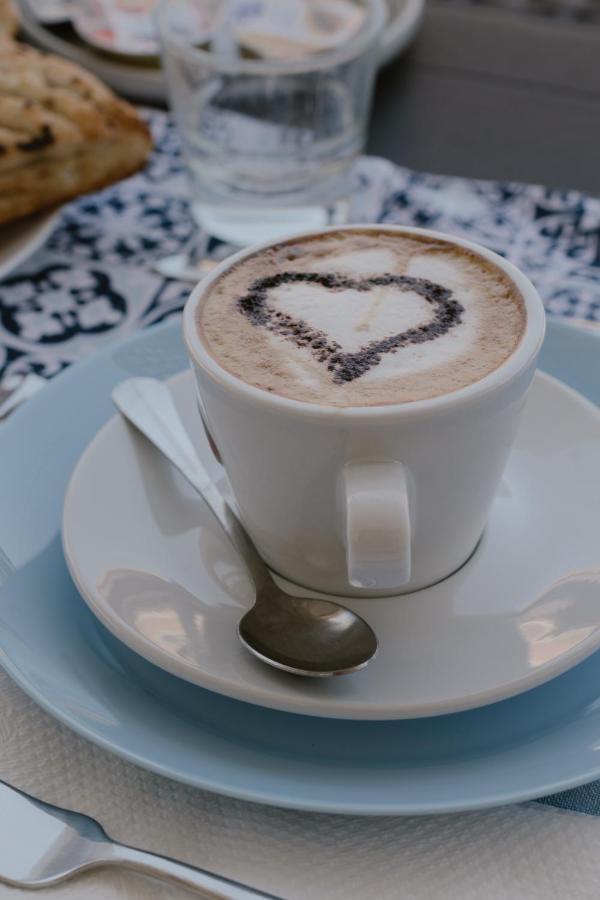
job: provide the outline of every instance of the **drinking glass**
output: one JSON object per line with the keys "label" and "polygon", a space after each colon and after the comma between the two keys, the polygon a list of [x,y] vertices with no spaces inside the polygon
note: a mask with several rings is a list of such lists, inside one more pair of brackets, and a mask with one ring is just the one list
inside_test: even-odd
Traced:
{"label": "drinking glass", "polygon": [[[189,176],[192,213],[201,230],[195,251],[201,257],[207,234],[239,246],[282,237],[298,230],[345,222],[349,204],[350,170],[365,141],[380,39],[386,16],[384,0],[342,0],[344,6],[358,16],[357,28],[340,42],[317,52],[285,53],[286,46],[297,46],[299,0],[276,3],[265,0],[161,0],[157,8],[157,25],[171,104],[180,133]],[[255,17],[262,4],[275,20],[266,24],[275,29],[277,54],[261,54],[244,43],[239,30],[250,15]],[[316,16],[335,8],[337,0],[304,0],[304,6]]]}

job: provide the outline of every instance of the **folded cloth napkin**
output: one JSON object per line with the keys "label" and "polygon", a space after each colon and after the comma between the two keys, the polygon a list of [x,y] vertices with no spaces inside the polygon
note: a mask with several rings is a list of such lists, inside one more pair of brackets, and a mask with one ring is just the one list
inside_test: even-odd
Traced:
{"label": "folded cloth napkin", "polygon": [[[194,790],[138,769],[77,737],[40,710],[4,674],[0,672],[0,778],[50,802],[94,815],[113,838],[187,861],[292,900],[422,900],[449,898],[497,900],[591,898],[600,895],[600,782],[534,803],[481,812],[441,817],[350,817],[306,814],[263,807]],[[146,172],[99,194],[67,206],[49,243],[0,285],[0,378],[33,372],[46,377],[128,333],[179,312],[190,288],[154,274],[148,265],[159,256],[177,252],[193,234],[176,131],[165,114],[151,114],[158,147]],[[356,165],[352,220],[416,224],[474,238],[510,258],[534,280],[550,312],[600,321],[600,201],[578,193],[524,185],[473,181],[411,172],[379,159],[364,158]],[[71,886],[52,888],[47,895],[68,898],[176,898],[187,894],[132,875],[89,875]],[[228,250],[214,240],[209,252],[217,258]],[[0,899],[24,895],[0,885]]]}

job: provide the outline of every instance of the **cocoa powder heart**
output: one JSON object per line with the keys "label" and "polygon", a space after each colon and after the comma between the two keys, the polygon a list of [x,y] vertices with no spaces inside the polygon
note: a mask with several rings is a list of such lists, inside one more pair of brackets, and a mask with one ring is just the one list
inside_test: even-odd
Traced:
{"label": "cocoa powder heart", "polygon": [[[406,345],[422,343],[442,336],[462,321],[463,306],[453,298],[452,291],[426,279],[392,274],[357,279],[339,274],[289,271],[265,277],[253,282],[247,294],[238,300],[238,308],[254,326],[262,327],[293,342],[299,347],[307,348],[317,360],[327,366],[335,383],[352,382],[381,362],[382,355],[393,352]],[[351,290],[365,292],[375,287],[395,285],[401,291],[412,291],[423,297],[433,308],[432,318],[426,323],[369,343],[356,352],[345,352],[340,344],[302,319],[297,319],[269,304],[268,292],[282,285],[300,283],[318,284],[332,291]]]}

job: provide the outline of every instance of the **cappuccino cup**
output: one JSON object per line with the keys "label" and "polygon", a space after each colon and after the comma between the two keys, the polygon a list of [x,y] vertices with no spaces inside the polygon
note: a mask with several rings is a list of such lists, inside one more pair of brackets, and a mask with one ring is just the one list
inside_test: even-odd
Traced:
{"label": "cappuccino cup", "polygon": [[469,559],[478,544],[511,447],[544,336],[545,320],[542,302],[530,281],[514,266],[485,247],[434,231],[397,226],[362,225],[329,228],[251,247],[227,259],[194,289],[184,309],[183,331],[206,431],[229,479],[241,519],[266,562],[275,573],[315,591],[349,596],[375,596],[419,590],[451,575]]}

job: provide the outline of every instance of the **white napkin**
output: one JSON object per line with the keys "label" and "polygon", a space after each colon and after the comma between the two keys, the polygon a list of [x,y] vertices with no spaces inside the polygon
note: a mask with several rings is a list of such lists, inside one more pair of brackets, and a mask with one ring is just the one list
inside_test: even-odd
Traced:
{"label": "white napkin", "polygon": [[[192,789],[144,771],[113,756],[82,739],[54,721],[25,696],[4,673],[0,672],[0,778],[46,801],[94,816],[114,839],[183,860],[291,900],[509,900],[592,900],[600,895],[600,818],[531,803],[475,813],[430,817],[363,817],[301,813],[247,803]],[[191,895],[128,873],[91,873],[71,884],[46,891],[49,898],[104,900],[177,900]],[[0,900],[16,900],[30,894],[0,886]]]}

